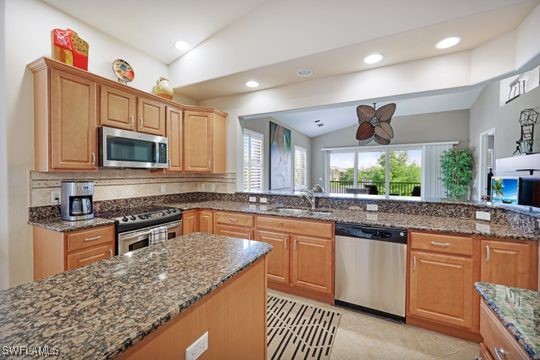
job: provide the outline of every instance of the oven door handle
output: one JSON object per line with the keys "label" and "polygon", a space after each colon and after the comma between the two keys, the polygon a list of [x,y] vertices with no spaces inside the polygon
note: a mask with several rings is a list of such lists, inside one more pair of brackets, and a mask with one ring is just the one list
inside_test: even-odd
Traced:
{"label": "oven door handle", "polygon": [[[160,225],[162,226],[158,226],[152,227],[153,228],[147,230],[124,234],[119,234],[119,238],[120,236],[122,241],[131,239],[151,234],[152,230],[166,225]],[[182,221],[180,219],[180,221],[169,223],[166,226],[167,230],[181,225]]]}

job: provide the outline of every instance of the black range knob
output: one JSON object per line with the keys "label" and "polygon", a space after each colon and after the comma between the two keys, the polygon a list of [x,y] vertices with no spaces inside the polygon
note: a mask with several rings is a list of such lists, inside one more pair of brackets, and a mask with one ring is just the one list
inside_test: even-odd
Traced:
{"label": "black range knob", "polygon": [[130,218],[132,220],[136,220],[136,217],[132,215]]}
{"label": "black range knob", "polygon": [[122,219],[123,222],[127,222],[128,220],[128,219],[125,215]]}

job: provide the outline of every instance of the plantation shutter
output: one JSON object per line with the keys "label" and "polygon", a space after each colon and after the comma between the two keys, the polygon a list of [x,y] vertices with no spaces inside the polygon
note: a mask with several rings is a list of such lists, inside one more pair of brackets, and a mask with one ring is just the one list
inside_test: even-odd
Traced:
{"label": "plantation shutter", "polygon": [[424,146],[423,166],[424,170],[423,172],[424,176],[423,182],[423,193],[422,195],[424,199],[438,198],[442,198],[446,197],[444,186],[441,180],[442,174],[440,163],[442,154],[447,150],[451,149],[454,145],[450,144],[434,144]]}
{"label": "plantation shutter", "polygon": [[263,187],[263,136],[262,134],[245,129],[243,139],[244,158],[243,175],[243,187],[244,191],[260,191]]}
{"label": "plantation shutter", "polygon": [[294,160],[294,189],[299,190],[306,189],[307,185],[306,176],[306,149],[295,145]]}

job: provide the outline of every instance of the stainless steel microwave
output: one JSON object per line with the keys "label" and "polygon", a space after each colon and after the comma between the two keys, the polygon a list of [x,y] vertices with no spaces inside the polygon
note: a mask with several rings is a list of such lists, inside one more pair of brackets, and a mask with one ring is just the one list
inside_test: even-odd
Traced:
{"label": "stainless steel microwave", "polygon": [[101,167],[118,168],[146,168],[150,169],[163,168],[168,168],[168,163],[167,138],[165,137],[118,129],[107,127],[99,127],[99,162]]}

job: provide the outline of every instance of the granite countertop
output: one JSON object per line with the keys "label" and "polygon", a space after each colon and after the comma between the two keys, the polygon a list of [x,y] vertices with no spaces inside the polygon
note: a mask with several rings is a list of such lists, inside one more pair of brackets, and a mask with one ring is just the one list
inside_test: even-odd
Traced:
{"label": "granite countertop", "polygon": [[185,310],[270,251],[272,246],[264,243],[201,233],[194,233],[170,240],[124,255],[119,256],[31,283],[0,291],[0,346],[56,346],[63,358],[114,358],[163,324]]}
{"label": "granite countertop", "polygon": [[65,221],[58,217],[49,218],[47,219],[27,222],[31,225],[39,226],[51,230],[59,232],[67,232],[81,230],[96,227],[103,226],[116,223],[113,219],[102,218],[98,217],[89,220],[73,221]]}
{"label": "granite countertop", "polygon": [[508,331],[526,351],[529,355],[531,359],[540,359],[540,293],[532,290],[516,288],[482,282],[477,282],[475,286],[479,293],[496,315],[503,325]]}
{"label": "granite countertop", "polygon": [[441,217],[395,213],[369,212],[358,210],[326,209],[316,209],[330,212],[324,215],[306,214],[299,215],[289,214],[285,215],[277,213],[273,205],[250,204],[243,202],[221,201],[207,201],[202,202],[172,203],[166,205],[177,207],[184,210],[195,209],[208,209],[239,212],[295,218],[336,222],[353,223],[364,225],[369,225],[404,228],[415,230],[437,231],[467,235],[480,235],[511,239],[532,240],[540,241],[540,235],[515,229],[505,225],[497,225],[471,219],[463,219],[447,217]]}

